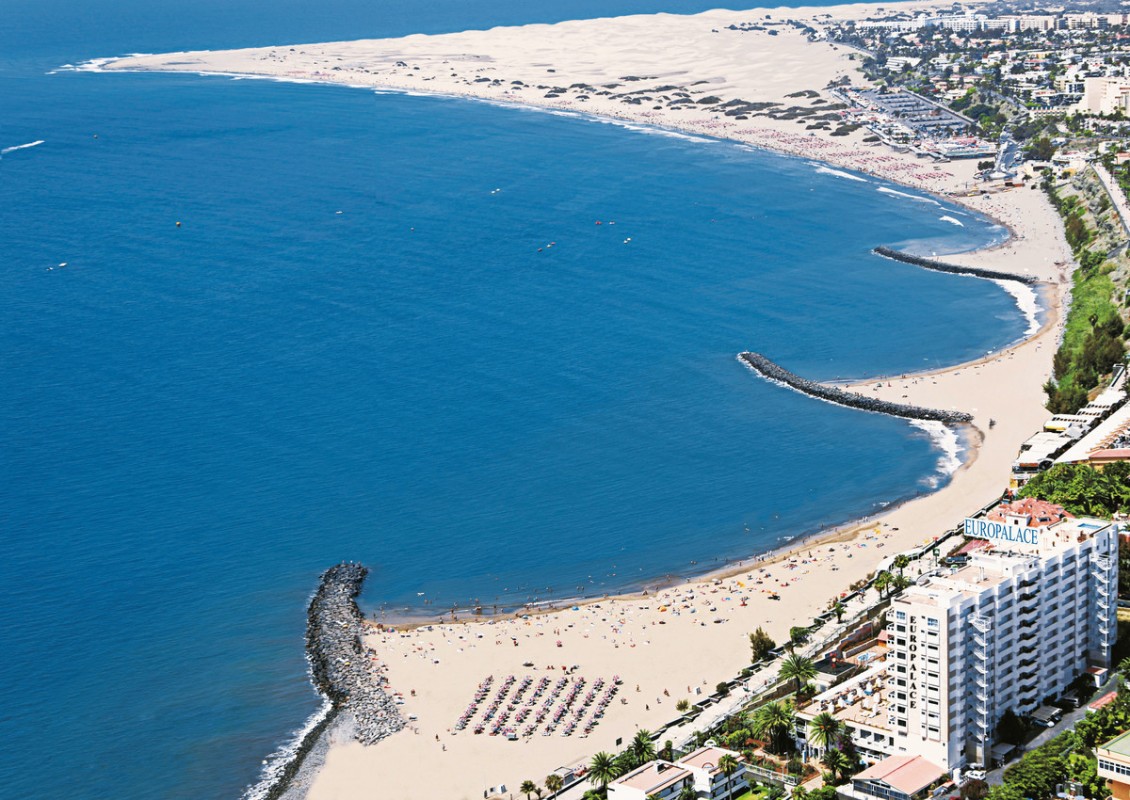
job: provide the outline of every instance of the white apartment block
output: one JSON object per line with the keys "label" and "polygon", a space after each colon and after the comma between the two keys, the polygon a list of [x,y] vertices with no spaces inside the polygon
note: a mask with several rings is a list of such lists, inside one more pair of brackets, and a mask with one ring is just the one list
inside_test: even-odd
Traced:
{"label": "white apartment block", "polygon": [[947,573],[926,575],[895,598],[888,613],[887,726],[892,735],[892,755],[920,755],[948,771],[970,762],[988,762],[998,721],[1008,709],[1020,715],[1035,710],[1047,697],[1061,694],[1075,678],[1089,669],[1108,667],[1116,633],[1118,531],[1112,523],[1095,519],[1068,519],[1040,528],[1028,517],[1004,518],[979,534],[994,541],[991,552],[975,555],[966,567]]}
{"label": "white apartment block", "polygon": [[1099,114],[1113,114],[1119,111],[1125,114],[1130,113],[1130,80],[1124,78],[1108,77],[1101,77],[1093,78],[1089,77],[1083,79],[1083,96],[1077,107],[1078,111],[1082,113]]}

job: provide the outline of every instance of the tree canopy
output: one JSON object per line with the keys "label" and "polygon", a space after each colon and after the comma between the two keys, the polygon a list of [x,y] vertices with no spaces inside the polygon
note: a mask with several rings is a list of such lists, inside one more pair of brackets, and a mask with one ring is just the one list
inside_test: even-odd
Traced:
{"label": "tree canopy", "polygon": [[1101,471],[1085,464],[1059,464],[1044,472],[1035,475],[1019,492],[1019,497],[1036,497],[1061,505],[1071,513],[1092,516],[1110,517],[1113,513],[1130,511],[1130,462],[1117,462],[1105,466]]}

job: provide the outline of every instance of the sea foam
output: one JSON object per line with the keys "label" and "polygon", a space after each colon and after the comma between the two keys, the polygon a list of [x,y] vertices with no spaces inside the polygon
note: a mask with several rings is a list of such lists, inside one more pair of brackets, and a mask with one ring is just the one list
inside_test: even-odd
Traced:
{"label": "sea foam", "polygon": [[878,187],[877,191],[887,194],[901,197],[918,202],[933,204],[940,206],[941,204],[936,200],[932,198],[900,191],[887,187]]}
{"label": "sea foam", "polygon": [[1036,291],[1031,286],[1012,280],[993,280],[996,284],[1014,298],[1017,306],[1025,318],[1027,325],[1024,335],[1025,339],[1040,330],[1039,312],[1040,308]]}
{"label": "sea foam", "polygon": [[939,452],[936,474],[927,477],[923,480],[927,486],[932,489],[951,476],[962,464],[961,454],[962,448],[957,431],[951,427],[939,422],[923,420],[910,420],[910,424],[928,435],[935,450]]}
{"label": "sea foam", "polygon": [[859,182],[869,182],[866,178],[843,171],[832,168],[827,166],[809,162],[811,166],[816,167],[815,172],[822,174],[826,174],[842,178]]}

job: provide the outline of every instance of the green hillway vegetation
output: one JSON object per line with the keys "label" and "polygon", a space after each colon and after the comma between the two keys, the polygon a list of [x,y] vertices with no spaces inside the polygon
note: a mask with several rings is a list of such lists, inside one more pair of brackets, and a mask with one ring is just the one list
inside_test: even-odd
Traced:
{"label": "green hillway vegetation", "polygon": [[1114,462],[1099,470],[1085,464],[1057,464],[1050,469],[1034,476],[1018,493],[1018,497],[1032,497],[1057,503],[1073,514],[1109,518],[1116,512],[1130,512],[1130,462]]}
{"label": "green hillway vegetation", "polygon": [[[1045,176],[1044,187],[1064,221],[1065,233],[1079,266],[1074,274],[1070,308],[1066,320],[1063,340],[1054,360],[1054,376],[1045,386],[1048,409],[1054,413],[1074,413],[1095,395],[1114,366],[1125,359],[1126,351],[1124,340],[1130,330],[1125,324],[1126,308],[1125,295],[1130,276],[1130,259],[1126,254],[1127,237],[1106,193],[1091,170],[1086,170],[1066,180],[1056,180],[1050,173]],[[1115,174],[1130,186],[1130,176],[1122,171]]]}

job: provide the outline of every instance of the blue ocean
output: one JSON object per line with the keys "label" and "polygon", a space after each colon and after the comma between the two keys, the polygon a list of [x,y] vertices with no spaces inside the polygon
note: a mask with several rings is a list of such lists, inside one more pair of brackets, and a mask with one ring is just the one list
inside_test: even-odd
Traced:
{"label": "blue ocean", "polygon": [[109,55],[410,34],[642,12],[707,10],[717,0],[458,1],[187,0],[178,3],[6,0],[0,35],[0,462],[4,657],[0,662],[0,785],[5,798],[236,798],[317,706],[303,658],[304,607],[322,569],[344,558],[372,567],[363,606],[376,615],[429,614],[472,602],[504,606],[613,591],[718,566],[930,489],[946,479],[938,442],[905,422],[828,405],[764,382],[736,361],[738,351],[756,349],[809,378],[832,379],[933,368],[978,356],[1019,338],[1026,325],[1013,300],[993,283],[916,270],[869,254],[878,243],[943,254],[999,241],[1004,231],[958,209],[820,172],[815,165],[722,142],[478,102],[226,78],[57,71],[60,66]]}

